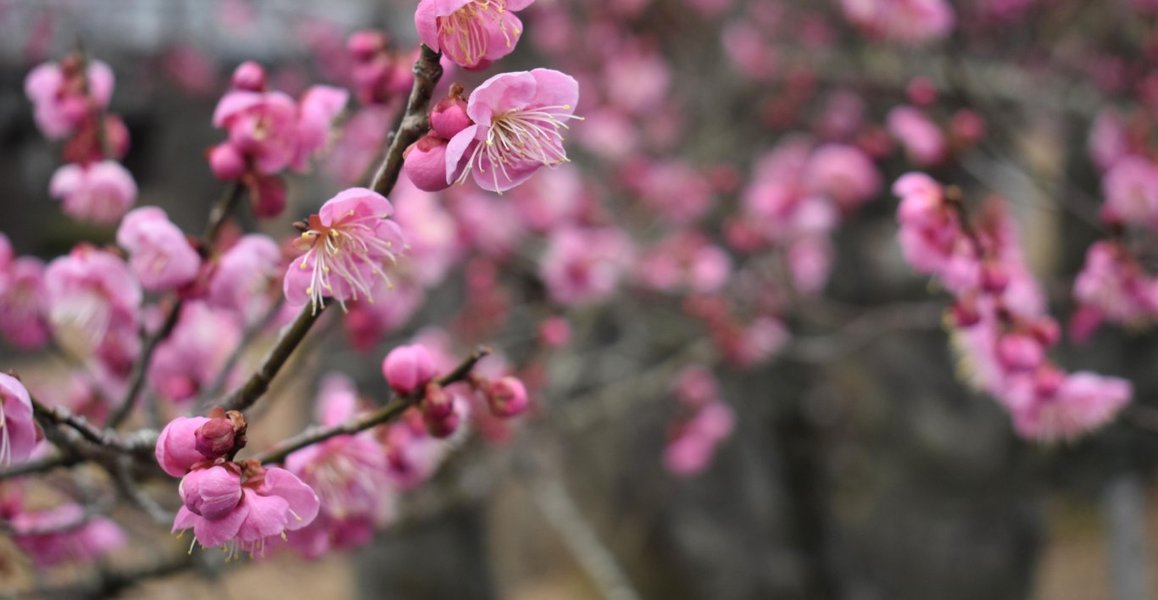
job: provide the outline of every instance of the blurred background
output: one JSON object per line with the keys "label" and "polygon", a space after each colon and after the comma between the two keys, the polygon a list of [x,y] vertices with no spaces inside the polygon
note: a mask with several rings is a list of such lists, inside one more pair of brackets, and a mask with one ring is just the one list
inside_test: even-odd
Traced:
{"label": "blurred background", "polygon": [[[1158,597],[1154,472],[1158,419],[1148,410],[1158,378],[1158,341],[1148,328],[1105,327],[1085,345],[1062,343],[1053,356],[1062,365],[1126,377],[1135,384],[1134,408],[1100,431],[1071,443],[1043,445],[1017,438],[1003,408],[964,383],[941,320],[950,298],[904,264],[898,244],[892,181],[918,167],[978,198],[1000,194],[1011,207],[1030,264],[1063,324],[1075,305],[1069,293],[1088,246],[1100,238],[1101,172],[1091,157],[1091,131],[1100,116],[1117,114],[1123,136],[1152,145],[1158,88],[1156,8],[1141,0],[957,0],[951,24],[879,24],[857,17],[874,6],[918,13],[934,3],[917,0],[538,0],[520,14],[527,30],[515,53],[482,73],[448,72],[443,81],[475,85],[493,73],[546,66],[580,79],[582,100],[567,143],[573,163],[545,175],[533,189],[503,197],[453,190],[435,199],[456,243],[445,271],[371,340],[353,343],[341,315],[332,315],[273,392],[277,401],[250,431],[250,446],[261,448],[306,425],[321,375],[336,369],[353,378],[368,397],[387,393],[378,368],[386,350],[438,325],[462,345],[490,343],[533,384],[535,409],[511,432],[467,438],[428,485],[400,495],[394,521],[366,548],[307,561],[285,554],[148,580],[124,594],[133,598],[247,597],[422,598],[1132,599]],[[205,153],[225,135],[211,124],[211,114],[238,63],[255,59],[269,70],[271,87],[298,96],[309,84],[352,85],[346,38],[355,31],[383,31],[402,66],[417,43],[410,0],[0,0],[0,226],[18,252],[51,259],[83,240],[112,243],[114,230],[75,223],[47,195],[59,150],[37,132],[22,81],[31,67],[79,48],[111,65],[117,78],[111,109],[123,118],[133,139],[124,163],[140,186],[139,204],[159,204],[185,231],[198,231],[223,187],[210,172]],[[845,143],[865,152],[879,181],[860,205],[843,210],[815,256],[787,264],[784,249],[743,250],[743,198],[763,158],[795,141]],[[524,206],[567,206],[581,221],[616,228],[633,250],[613,289],[590,303],[559,300],[541,275],[551,237]],[[240,225],[288,239],[292,223],[359,178],[374,159],[387,118],[355,120],[364,108],[352,108],[332,150],[311,174],[288,178],[289,210],[271,222],[243,214]],[[665,452],[685,420],[676,381],[689,365],[712,370],[735,425],[694,473],[665,465]],[[727,288],[706,293],[648,285],[649,257],[667,235],[690,230],[725,248],[733,271]],[[913,103],[944,136],[945,156],[924,163],[886,123],[889,112]],[[0,587],[17,590],[84,576],[84,568],[35,569],[9,548],[1,551]],[[62,375],[52,359],[2,347],[0,361],[49,382]],[[142,529],[114,564],[133,564],[173,542],[164,531]],[[540,324],[550,316],[564,316],[572,335],[560,349],[540,344]],[[729,328],[703,316],[717,300],[730,310]],[[491,211],[510,216],[512,232],[476,215]],[[810,284],[799,263],[822,262]],[[387,97],[382,111],[397,111],[401,98]]]}

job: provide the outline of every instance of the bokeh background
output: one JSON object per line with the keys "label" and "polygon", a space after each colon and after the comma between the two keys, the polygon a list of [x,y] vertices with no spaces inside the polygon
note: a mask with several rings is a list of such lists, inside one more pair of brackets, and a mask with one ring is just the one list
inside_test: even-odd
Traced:
{"label": "bokeh background", "polygon": [[[565,349],[543,357],[534,342],[536,322],[553,308],[523,263],[538,261],[544,242],[528,234],[511,260],[496,261],[509,304],[499,327],[474,327],[484,341],[542,374],[534,412],[504,444],[473,439],[457,450],[435,481],[401,498],[396,521],[365,549],[310,562],[284,555],[264,562],[218,565],[146,583],[126,593],[132,598],[470,598],[1131,599],[1158,596],[1154,472],[1156,421],[1146,409],[1158,380],[1158,345],[1151,331],[1108,328],[1083,347],[1064,343],[1055,356],[1063,364],[1124,376],[1135,383],[1137,410],[1081,441],[1045,447],[1016,438],[1004,410],[963,384],[941,320],[948,298],[906,267],[896,240],[895,206],[887,186],[912,166],[899,150],[875,160],[885,185],[833,234],[833,269],[821,294],[786,300],[780,311],[792,336],[770,356],[744,368],[729,364],[680,300],[623,287],[607,301],[567,311],[574,335]],[[1109,106],[1152,120],[1155,16],[1134,2],[958,0],[956,29],[926,44],[898,43],[855,26],[840,1],[540,0],[523,14],[527,32],[518,50],[498,70],[546,66],[574,72],[584,85],[570,167],[604,215],[643,245],[665,227],[626,180],[641,158],[670,166],[711,191],[703,229],[718,238],[758,157],[796,133],[818,135],[833,103],[850,96],[859,101],[866,146],[918,76],[940,91],[933,113],[969,107],[988,123],[984,138],[932,172],[978,196],[998,193],[1012,205],[1030,261],[1060,316],[1072,311],[1069,289],[1089,244],[1098,238],[1099,178],[1086,150],[1093,120]],[[234,66],[255,59],[270,69],[272,86],[296,94],[313,82],[348,85],[344,43],[354,30],[381,29],[399,50],[414,47],[413,2],[394,0],[0,0],[0,226],[19,252],[51,258],[83,239],[111,242],[113,231],[77,225],[46,195],[57,152],[37,131],[21,83],[30,67],[79,47],[113,66],[118,82],[112,105],[133,134],[125,164],[140,184],[140,204],[160,204],[187,231],[198,231],[223,185],[212,177],[204,153],[223,138],[209,120]],[[460,322],[456,332],[467,342],[480,314],[466,275],[479,264],[464,256],[409,320],[368,351],[353,350],[333,320],[274,389],[276,399],[250,444],[270,443],[306,424],[320,374],[339,368],[370,394],[385,392],[377,367],[384,351],[427,325]],[[688,364],[715,364],[724,398],[737,415],[735,430],[696,476],[679,476],[664,468],[663,449],[679,409],[672,392],[674,377]],[[289,211],[277,221],[246,224],[280,236],[344,185],[340,170],[321,167],[313,175],[291,178]],[[5,557],[0,587],[14,589],[78,576],[79,570],[40,571]],[[3,349],[0,360],[49,379],[58,376],[53,360]],[[644,108],[615,121],[606,114],[633,93]],[[447,80],[481,81],[479,74],[450,73]],[[688,194],[678,173],[668,195]],[[152,552],[144,542],[117,561]]]}

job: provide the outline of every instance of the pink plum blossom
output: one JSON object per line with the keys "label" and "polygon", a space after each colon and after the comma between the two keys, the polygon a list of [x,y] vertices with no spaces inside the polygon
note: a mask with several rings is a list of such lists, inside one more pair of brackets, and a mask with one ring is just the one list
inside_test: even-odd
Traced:
{"label": "pink plum blossom", "polygon": [[340,193],[326,202],[317,214],[310,216],[307,227],[295,245],[305,252],[290,264],[284,280],[284,291],[289,304],[300,306],[308,302],[317,310],[328,296],[344,306],[347,301],[362,299],[373,303],[378,281],[389,281],[387,270],[392,268],[399,253],[405,250],[407,244],[397,223],[387,218],[393,214],[393,207],[385,197],[366,188],[351,188]]}
{"label": "pink plum blossom", "polygon": [[901,106],[893,109],[887,116],[887,127],[890,133],[904,145],[911,160],[918,166],[928,166],[941,162],[946,156],[947,149],[944,136],[939,128],[920,110],[910,106]]}
{"label": "pink plum blossom", "polygon": [[211,307],[230,311],[237,316],[248,326],[256,324],[272,307],[274,298],[271,292],[276,289],[282,266],[281,252],[277,244],[267,236],[259,234],[249,234],[244,236],[220,256],[210,277],[206,301]]}
{"label": "pink plum blossom", "polygon": [[9,375],[0,373],[0,466],[7,466],[27,460],[32,453],[38,441],[37,427],[33,417],[33,409],[28,391],[18,379]]}
{"label": "pink plum blossom", "polygon": [[[371,431],[352,435],[339,436],[293,453],[286,459],[286,467],[317,493],[320,503],[318,518],[309,526],[289,533],[289,544],[305,556],[316,557],[331,549],[347,548],[368,543],[375,530],[385,524],[393,514],[393,485],[388,472],[386,452]],[[334,426],[356,416],[358,407],[357,391],[349,379],[340,375],[331,375],[324,378],[319,394],[318,415],[321,426]]]}
{"label": "pink plum blossom", "polygon": [[117,244],[129,251],[130,265],[144,289],[150,291],[164,291],[174,289],[191,282],[197,277],[201,262],[200,257],[187,240],[185,234],[169,220],[165,211],[160,208],[149,206],[133,210],[124,217],[117,232]]}
{"label": "pink plum blossom", "polygon": [[63,212],[74,219],[88,221],[99,224],[113,224],[136,202],[137,186],[131,174],[116,161],[107,160],[86,165],[66,164],[57,169],[50,182],[49,189],[51,195],[61,200]]}
{"label": "pink plum blossom", "polygon": [[431,49],[441,52],[461,67],[473,70],[482,69],[512,52],[523,31],[522,23],[514,13],[524,9],[534,0],[420,0],[415,15],[415,24],[422,42]]}
{"label": "pink plum blossom", "polygon": [[70,502],[46,510],[18,512],[10,521],[11,539],[33,562],[37,567],[49,567],[68,562],[85,563],[101,558],[125,545],[126,536],[119,526],[109,518],[88,516],[80,505]]}
{"label": "pink plum blossom", "polygon": [[946,0],[842,0],[841,5],[846,17],[871,35],[880,36],[893,41],[915,45],[946,37],[955,25],[955,15],[951,4]]}
{"label": "pink plum blossom", "polygon": [[1124,379],[1103,376],[1087,372],[1079,372],[1067,375],[1056,392],[1015,412],[1014,426],[1022,436],[1046,442],[1072,440],[1106,424],[1129,402],[1133,392],[1131,383]]}
{"label": "pink plum blossom", "polygon": [[182,307],[179,319],[171,334],[158,346],[148,372],[149,385],[162,397],[175,401],[189,400],[215,381],[234,350],[241,341],[242,329],[235,315],[229,312],[212,309],[204,301],[186,301]]}
{"label": "pink plum blossom", "polygon": [[178,417],[166,425],[162,430],[158,438],[155,448],[155,456],[158,463],[166,473],[174,477],[182,477],[197,463],[207,459],[197,448],[197,431],[211,419],[198,416],[195,417]]}
{"label": "pink plum blossom", "polygon": [[446,153],[448,181],[464,182],[472,173],[476,183],[483,189],[500,192],[508,190],[524,182],[541,166],[557,166],[568,161],[561,130],[567,129],[567,121],[576,118],[573,113],[579,98],[578,84],[574,78],[560,72],[548,69],[536,69],[531,71],[499,74],[489,79],[473,91],[468,100],[467,113],[474,123],[454,136],[450,141]]}
{"label": "pink plum blossom", "polygon": [[63,139],[75,131],[89,114],[90,109],[103,110],[108,104],[113,92],[114,80],[113,72],[105,62],[87,59],[85,71],[81,74],[79,66],[81,62],[70,58],[60,64],[54,63],[41,64],[28,73],[24,83],[25,95],[33,102],[35,122],[44,136],[53,140]]}
{"label": "pink plum blossom", "polygon": [[45,270],[44,285],[47,302],[46,311],[54,336],[64,349],[79,358],[97,357],[113,372],[126,376],[140,349],[139,326],[142,289],[126,264],[113,254],[84,245],[76,247],[70,254],[54,259]]}
{"label": "pink plum blossom", "polygon": [[605,299],[615,290],[621,276],[631,263],[633,251],[630,242],[620,230],[612,228],[590,229],[571,227],[555,231],[540,262],[540,275],[544,281],[553,300],[567,305],[592,303]]}
{"label": "pink plum blossom", "polygon": [[392,389],[400,394],[410,394],[423,387],[433,379],[436,373],[432,357],[427,349],[420,345],[398,346],[387,354],[382,364],[383,374]]}
{"label": "pink plum blossom", "polygon": [[43,284],[44,266],[40,260],[32,257],[20,257],[13,261],[7,267],[0,267],[0,334],[10,343],[17,347],[28,349],[35,349],[45,346],[51,335],[46,318],[45,309],[47,301]]}
{"label": "pink plum blossom", "polygon": [[[243,467],[228,463],[205,470],[199,470],[186,475],[182,482],[184,503],[174,519],[173,532],[193,529],[196,542],[205,547],[225,547],[232,556],[245,551],[256,557],[264,556],[267,543],[287,533],[308,526],[319,513],[319,499],[312,489],[290,472],[280,468],[247,464]],[[190,490],[184,489],[188,480]]]}

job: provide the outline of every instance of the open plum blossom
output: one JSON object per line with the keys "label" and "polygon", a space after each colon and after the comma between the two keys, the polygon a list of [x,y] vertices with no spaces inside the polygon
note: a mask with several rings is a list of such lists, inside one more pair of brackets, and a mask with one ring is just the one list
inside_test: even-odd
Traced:
{"label": "open plum blossom", "polygon": [[94,60],[82,61],[79,56],[75,55],[59,63],[45,63],[34,68],[25,79],[25,94],[34,105],[34,117],[38,127],[46,138],[54,140],[65,138],[74,132],[89,115],[90,107],[100,110],[106,108],[112,95],[114,84],[113,72],[106,63]]}
{"label": "open plum blossom", "polygon": [[85,165],[67,164],[60,167],[54,174],[49,185],[50,194],[61,200],[63,212],[72,218],[100,224],[113,224],[136,202],[137,186],[130,173],[119,163],[109,160]]}
{"label": "open plum blossom", "polygon": [[281,251],[273,240],[262,234],[250,234],[243,237],[220,257],[209,281],[207,301],[212,307],[231,311],[242,319],[247,326],[255,324],[271,307],[274,299],[271,295],[282,272]]}
{"label": "open plum blossom", "polygon": [[185,234],[169,220],[163,209],[151,206],[136,209],[126,215],[117,232],[117,243],[129,251],[130,265],[144,289],[150,291],[166,291],[186,284],[196,279],[201,263],[200,257],[187,240]]}
{"label": "open plum blossom", "polygon": [[[50,335],[44,311],[46,301],[43,283],[44,265],[40,260],[33,257],[20,257],[10,261],[6,260],[0,251],[0,333],[11,345],[25,349],[38,349],[48,342]],[[0,233],[0,243],[6,248],[6,239]]]}
{"label": "open plum blossom", "polygon": [[196,542],[205,547],[226,547],[231,556],[246,552],[254,556],[263,556],[268,542],[279,537],[285,539],[286,532],[302,528],[310,524],[318,514],[319,500],[313,490],[290,472],[276,467],[262,467],[253,460],[243,464],[227,463],[192,471],[183,478],[179,489],[184,503],[175,517],[172,531],[193,529]]}
{"label": "open plum blossom", "polygon": [[54,336],[64,349],[76,357],[87,359],[95,355],[113,374],[126,375],[141,346],[138,328],[143,291],[124,262],[112,254],[86,245],[77,246],[69,255],[54,259],[46,269],[44,281],[47,303],[47,312]]}
{"label": "open plum blossom", "polygon": [[348,99],[348,91],[326,86],[312,86],[297,103],[284,92],[264,90],[265,73],[254,63],[244,63],[234,75],[234,89],[225,94],[214,110],[213,125],[228,130],[229,140],[211,151],[210,160],[215,172],[221,179],[236,179],[244,173],[247,163],[262,174],[271,175],[290,167],[298,171],[305,170],[312,155],[325,146],[332,121],[342,110]]}
{"label": "open plum blossom", "polygon": [[406,245],[401,229],[390,218],[394,208],[386,198],[366,188],[352,188],[342,192],[325,203],[317,214],[311,216],[295,245],[305,253],[289,265],[284,282],[284,292],[290,305],[300,306],[309,301],[317,311],[326,297],[334,298],[344,307],[346,301],[362,299],[372,302],[377,281],[389,281],[387,270],[395,264],[397,254],[403,251]]}
{"label": "open plum blossom", "polygon": [[[289,533],[289,544],[307,557],[318,557],[332,548],[348,548],[369,542],[375,530],[385,524],[392,514],[392,484],[388,469],[386,452],[373,433],[367,431],[354,435],[338,436],[320,444],[308,447],[289,455],[286,460],[287,469],[298,476],[318,494],[321,506],[317,519],[309,526]],[[330,375],[322,382],[318,407],[318,417],[322,426],[335,426],[355,416],[358,408],[357,394],[352,382],[342,375]]]}
{"label": "open plum blossom", "polygon": [[469,70],[482,69],[512,52],[523,31],[522,22],[513,12],[522,10],[532,4],[533,0],[420,0],[415,15],[415,25],[422,42],[431,49],[441,52],[455,63]]}
{"label": "open plum blossom", "polygon": [[568,162],[561,130],[566,129],[568,120],[578,118],[573,113],[579,98],[578,81],[563,73],[548,69],[536,69],[528,72],[505,73],[490,78],[471,93],[467,103],[467,114],[474,123],[451,137],[446,150],[448,181],[463,182],[472,173],[475,182],[483,189],[500,192],[508,190],[527,180],[541,166],[554,166]]}
{"label": "open plum blossom", "polygon": [[37,443],[37,433],[30,396],[21,382],[14,377],[0,373],[0,466],[5,467],[14,463],[27,460]]}
{"label": "open plum blossom", "polygon": [[18,509],[9,521],[11,529],[11,540],[39,567],[48,567],[68,562],[84,563],[103,556],[123,546],[126,540],[125,534],[115,522],[107,518],[88,516],[82,506],[69,502],[47,510],[29,511]]}

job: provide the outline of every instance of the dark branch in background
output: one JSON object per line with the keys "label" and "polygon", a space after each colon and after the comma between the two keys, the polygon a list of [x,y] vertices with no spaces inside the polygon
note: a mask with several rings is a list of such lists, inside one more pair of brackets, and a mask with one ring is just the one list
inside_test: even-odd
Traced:
{"label": "dark branch in background", "polygon": [[128,453],[132,452],[133,448],[116,434],[112,429],[106,429],[97,427],[88,422],[86,418],[72,414],[62,407],[47,407],[32,397],[32,402],[35,416],[42,424],[48,426],[65,426],[77,432],[83,438],[92,444]]}
{"label": "dark branch in background", "polygon": [[58,468],[72,466],[85,460],[78,454],[70,451],[62,450],[60,455],[50,456],[16,465],[0,470],[0,481],[22,476],[47,472]]}
{"label": "dark branch in background", "polygon": [[439,62],[441,55],[422,44],[420,57],[413,66],[414,82],[405,110],[396,127],[384,160],[376,173],[370,186],[377,193],[387,196],[395,186],[403,164],[403,152],[429,130],[427,110],[437,84],[444,72]]}
{"label": "dark branch in background", "polygon": [[[255,458],[264,464],[282,462],[290,454],[301,449],[341,435],[351,435],[391,421],[424,398],[425,390],[412,396],[399,397],[378,410],[346,421],[333,427],[311,429],[278,445],[275,449],[259,454]],[[492,352],[490,348],[480,347],[449,373],[438,379],[440,385],[445,386],[464,380],[480,360]]]}
{"label": "dark branch in background", "polygon": [[[153,355],[161,342],[168,338],[178,322],[183,304],[182,299],[177,299],[170,308],[163,324],[157,332],[146,340],[144,347],[132,373],[128,390],[121,404],[108,420],[109,428],[116,428],[130,416],[143,390]],[[205,248],[211,251],[216,238],[228,217],[242,197],[244,189],[239,183],[233,182],[226,190],[212,208],[203,236]]]}

